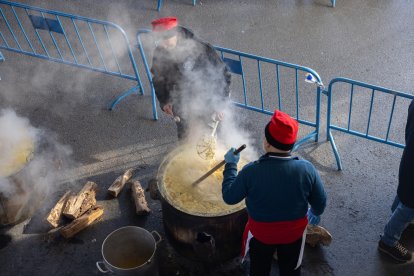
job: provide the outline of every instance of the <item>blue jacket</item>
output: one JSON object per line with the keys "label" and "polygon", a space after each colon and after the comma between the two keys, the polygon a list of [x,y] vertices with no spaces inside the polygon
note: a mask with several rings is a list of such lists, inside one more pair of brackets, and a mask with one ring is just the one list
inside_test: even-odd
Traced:
{"label": "blue jacket", "polygon": [[322,182],[318,173],[312,164],[305,160],[300,160],[296,157],[284,156],[274,153],[267,153],[258,160],[248,164],[237,174],[237,165],[233,163],[227,163],[223,172],[224,175],[222,188],[223,200],[228,204],[235,204],[245,199],[247,210],[249,214],[254,220],[264,222],[289,221],[299,219],[306,216],[309,204],[311,205],[312,211],[316,216],[322,214],[326,206],[326,194]]}
{"label": "blue jacket", "polygon": [[410,208],[414,209],[414,100],[412,100],[408,110],[408,117],[405,132],[405,138],[406,146],[405,146],[400,164],[399,173],[399,181],[397,193],[398,193],[398,197],[403,204]]}

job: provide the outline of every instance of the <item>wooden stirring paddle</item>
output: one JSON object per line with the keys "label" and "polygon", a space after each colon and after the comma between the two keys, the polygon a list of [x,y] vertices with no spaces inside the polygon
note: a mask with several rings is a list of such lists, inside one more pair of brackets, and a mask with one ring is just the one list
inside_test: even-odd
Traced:
{"label": "wooden stirring paddle", "polygon": [[[221,162],[216,165],[210,170],[194,182],[192,184],[193,188],[195,186],[204,180],[225,164],[225,160],[222,160]],[[241,146],[232,153],[235,155],[236,155],[240,153],[240,152],[246,148],[246,145],[244,144]]]}

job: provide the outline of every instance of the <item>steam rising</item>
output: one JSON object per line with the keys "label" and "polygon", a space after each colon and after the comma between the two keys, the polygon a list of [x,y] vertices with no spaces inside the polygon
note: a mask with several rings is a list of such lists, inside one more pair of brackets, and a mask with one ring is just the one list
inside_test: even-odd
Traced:
{"label": "steam rising", "polygon": [[[17,220],[32,214],[46,199],[51,193],[59,189],[59,174],[65,168],[71,165],[70,157],[72,153],[70,148],[59,143],[54,135],[48,131],[36,128],[31,125],[28,119],[19,116],[11,109],[0,110],[0,165],[2,169],[14,162],[17,166],[11,165],[15,168],[7,172],[3,170],[4,174],[0,175],[0,194],[3,203],[8,200],[13,202],[13,210],[19,210],[19,213],[13,215],[10,219]],[[15,162],[17,157],[25,159]],[[28,144],[32,146],[28,148],[24,146]],[[22,155],[22,151],[30,151]]]}
{"label": "steam rising", "polygon": [[[220,64],[216,65],[210,62],[201,61],[202,65],[194,64],[200,61],[200,55],[203,55],[204,47],[198,41],[179,35],[178,43],[176,47],[167,51],[160,51],[168,56],[159,57],[161,59],[184,64],[181,69],[182,78],[176,80],[177,84],[170,92],[171,100],[176,110],[179,110],[181,116],[187,120],[189,124],[189,136],[187,142],[196,144],[199,139],[204,135],[208,134],[212,129],[207,125],[213,121],[212,118],[215,112],[224,112],[224,119],[219,123],[218,153],[225,151],[232,147],[237,148],[243,144],[247,144],[247,150],[242,154],[249,159],[255,159],[257,155],[251,146],[253,142],[249,133],[243,130],[238,123],[234,108],[229,99],[223,97],[226,85],[226,81],[223,75],[224,64]],[[224,156],[216,156],[216,159],[222,159]]]}
{"label": "steam rising", "polygon": [[[86,67],[92,67],[97,70],[117,74],[121,73],[134,77],[135,75],[127,50],[133,43],[133,39],[136,28],[129,35],[130,45],[127,45],[122,32],[110,25],[105,27],[100,24],[93,23],[61,17],[58,22],[65,31],[66,37],[59,33],[53,33],[53,41],[48,31],[40,29],[34,29],[26,11],[21,8],[10,9],[7,5],[2,5],[4,16],[14,31],[13,36],[5,24],[0,24],[0,32],[5,43],[13,48],[46,56],[56,60]],[[25,69],[27,76],[24,81],[20,81],[20,76],[14,72],[15,68],[11,67],[1,68],[8,73],[2,78],[8,82],[2,84],[4,88],[0,96],[1,101],[9,105],[19,104],[26,99],[22,91],[43,96],[54,97],[56,100],[54,104],[47,107],[55,114],[65,118],[68,113],[75,112],[78,104],[85,102],[106,105],[112,100],[111,96],[118,96],[127,89],[138,84],[134,81],[130,81],[99,73],[86,69],[54,63],[49,61],[43,62],[39,59],[29,59],[23,55],[18,55],[18,60]],[[99,15],[100,19],[110,16],[119,18],[119,11],[108,10],[109,16]],[[33,11],[32,16],[43,16],[48,19],[55,20],[54,16],[46,13],[42,15]],[[95,80],[99,80],[102,85],[103,89],[97,89]],[[127,21],[126,16],[122,16],[122,26]],[[21,20],[17,23],[15,12]],[[111,81],[111,85],[105,85],[105,81]],[[21,24],[21,28],[15,27]]]}

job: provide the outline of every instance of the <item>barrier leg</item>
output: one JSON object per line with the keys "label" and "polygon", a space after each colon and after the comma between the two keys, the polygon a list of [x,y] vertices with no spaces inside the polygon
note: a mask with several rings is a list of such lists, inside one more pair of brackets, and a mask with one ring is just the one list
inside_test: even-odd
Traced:
{"label": "barrier leg", "polygon": [[[0,62],[3,62],[5,59],[1,51],[0,52]],[[1,81],[1,77],[0,75],[0,79]]]}
{"label": "barrier leg", "polygon": [[331,0],[332,6],[333,7],[335,7],[336,1],[337,0]]}
{"label": "barrier leg", "polygon": [[129,95],[133,93],[139,89],[141,88],[139,86],[135,86],[125,92],[120,96],[113,101],[108,109],[111,111],[112,111],[119,102],[123,99]]}
{"label": "barrier leg", "polygon": [[302,145],[309,140],[314,139],[312,140],[316,141],[317,133],[316,131],[315,131],[311,133],[306,136],[299,141],[295,143],[294,147],[293,147],[292,151],[294,151]]}
{"label": "barrier leg", "polygon": [[197,5],[196,4],[196,0],[191,1],[193,2],[193,6]]}
{"label": "barrier leg", "polygon": [[342,170],[341,158],[340,158],[335,142],[333,137],[331,131],[328,131],[328,135],[327,136],[328,140],[330,143],[332,147],[335,157],[337,165],[338,170]]}
{"label": "barrier leg", "polygon": [[151,94],[152,98],[152,102],[153,116],[154,120],[158,120],[157,108],[156,97],[155,91],[153,87],[152,88]]}
{"label": "barrier leg", "polygon": [[162,0],[158,0],[157,7],[157,11],[159,12],[161,8],[163,1]]}
{"label": "barrier leg", "polygon": [[[141,93],[141,95],[144,95],[144,91],[142,83],[138,73],[136,70],[136,75],[138,83],[138,85],[133,87],[125,92],[112,102],[109,108],[108,108],[111,112],[115,106],[123,99],[129,95],[135,92],[139,89]],[[134,65],[135,67],[135,62]]]}
{"label": "barrier leg", "polygon": [[320,116],[321,98],[322,90],[320,86],[318,86],[317,90],[316,107],[316,128],[315,130],[316,134],[315,138],[315,142],[318,142],[319,138],[320,122]]}

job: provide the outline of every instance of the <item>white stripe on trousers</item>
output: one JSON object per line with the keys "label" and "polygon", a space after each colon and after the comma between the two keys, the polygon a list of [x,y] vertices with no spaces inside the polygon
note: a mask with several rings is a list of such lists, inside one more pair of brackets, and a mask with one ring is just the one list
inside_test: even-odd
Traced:
{"label": "white stripe on trousers", "polygon": [[306,239],[307,228],[305,228],[302,238],[302,241],[300,254],[298,260],[297,265],[294,270],[296,270],[301,265],[303,257],[304,249],[304,247]]}

